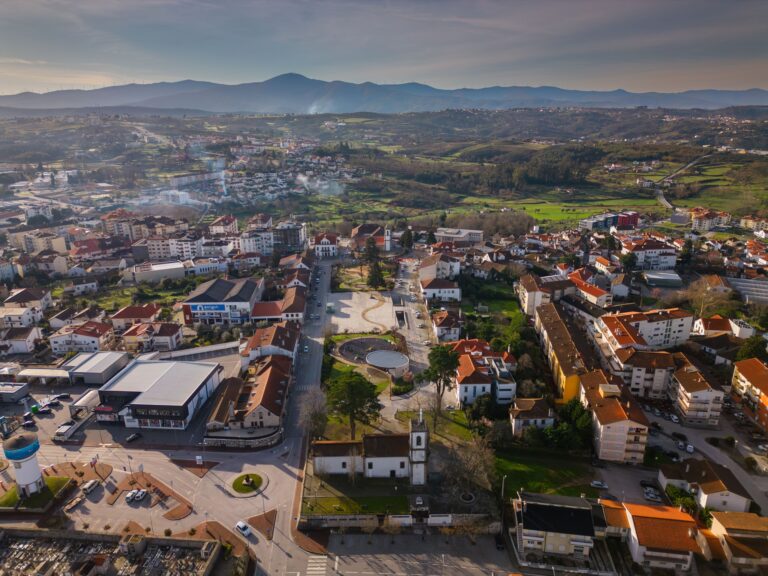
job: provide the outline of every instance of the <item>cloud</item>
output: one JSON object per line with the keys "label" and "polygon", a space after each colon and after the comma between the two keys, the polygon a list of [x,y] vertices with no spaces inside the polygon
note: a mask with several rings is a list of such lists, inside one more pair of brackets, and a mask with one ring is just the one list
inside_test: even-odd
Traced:
{"label": "cloud", "polygon": [[29,66],[44,65],[48,62],[41,60],[30,60],[21,58],[5,57],[0,57],[0,65],[22,65]]}

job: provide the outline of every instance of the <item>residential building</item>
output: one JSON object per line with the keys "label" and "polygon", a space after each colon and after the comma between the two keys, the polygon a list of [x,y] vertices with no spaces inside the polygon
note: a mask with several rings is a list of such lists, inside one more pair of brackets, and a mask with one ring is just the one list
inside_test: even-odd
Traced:
{"label": "residential building", "polygon": [[555,415],[554,411],[547,400],[543,398],[516,398],[509,412],[513,437],[522,437],[527,429],[534,428],[544,429],[553,426],[555,421]]}
{"label": "residential building", "polygon": [[603,315],[597,320],[596,325],[602,336],[613,352],[622,348],[633,347],[644,350],[651,349],[661,349],[674,347],[686,342],[689,338],[693,322],[693,314],[678,308],[665,309],[652,310],[645,312],[629,312]]}
{"label": "residential building", "polygon": [[441,253],[436,253],[422,259],[418,271],[419,278],[422,280],[436,279],[452,280],[456,279],[459,275],[461,271],[460,260],[451,256]]}
{"label": "residential building", "polygon": [[461,290],[457,282],[435,278],[431,279],[420,281],[421,293],[426,302],[461,302]]}
{"label": "residential building", "polygon": [[287,288],[280,309],[282,321],[294,321],[299,323],[303,322],[306,309],[306,289],[298,286]]}
{"label": "residential building", "polygon": [[448,310],[441,310],[433,314],[431,318],[434,334],[438,341],[452,341],[459,340],[461,333],[461,326],[462,322],[461,317],[458,313]]}
{"label": "residential building", "polygon": [[434,234],[437,242],[467,242],[473,244],[482,243],[484,235],[482,230],[478,230],[451,228],[441,227],[436,229]]}
{"label": "residential building", "polygon": [[762,574],[768,571],[768,519],[749,512],[711,511],[712,523],[711,532],[718,540],[723,550],[730,575]]}
{"label": "residential building", "polygon": [[675,247],[654,238],[644,238],[637,240],[625,240],[622,244],[622,255],[634,254],[636,258],[636,269],[643,270],[672,270],[676,265],[677,259],[677,255]]}
{"label": "residential building", "polygon": [[676,354],[676,360],[679,359],[680,366],[672,375],[668,392],[668,397],[674,404],[683,422],[688,426],[718,427],[724,395],[723,391],[716,387],[684,354]]}
{"label": "residential building", "polygon": [[597,286],[590,281],[592,274],[585,268],[581,268],[568,274],[568,278],[572,281],[575,287],[577,296],[596,306],[603,308],[611,305],[613,297],[611,293]]}
{"label": "residential building", "polygon": [[9,296],[4,301],[3,306],[10,308],[29,308],[33,309],[33,313],[36,317],[36,321],[40,320],[43,312],[53,305],[53,300],[50,291],[38,288],[19,288],[11,291]]}
{"label": "residential building", "polygon": [[130,326],[137,323],[153,322],[157,320],[162,310],[160,306],[153,304],[145,304],[141,305],[129,305],[119,310],[111,316],[110,320],[116,332],[122,332]]}
{"label": "residential building", "polygon": [[0,310],[0,327],[28,327],[33,325],[37,322],[42,319],[42,315],[38,309],[17,307],[2,307]]}
{"label": "residential building", "polygon": [[587,559],[595,545],[595,530],[592,504],[584,498],[524,492],[518,492],[517,498],[513,500],[515,534],[517,541],[517,548],[523,557],[532,550],[544,554],[561,555],[580,560]]}
{"label": "residential building", "polygon": [[642,464],[648,437],[649,423],[642,410],[620,378],[607,374],[602,370],[596,370],[580,376],[580,400],[583,406],[593,413],[594,451],[598,459],[629,464]]}
{"label": "residential building", "polygon": [[266,256],[272,255],[274,248],[274,236],[271,228],[258,228],[256,229],[248,229],[240,235],[240,250],[245,253],[257,253]]}
{"label": "residential building", "polygon": [[701,554],[701,548],[697,540],[698,530],[696,522],[689,514],[676,507],[624,503],[629,527],[627,542],[632,560],[646,569],[665,569],[677,572],[688,571],[692,566],[695,554]]}
{"label": "residential building", "polygon": [[703,509],[738,512],[745,512],[749,510],[752,501],[749,494],[729,468],[705,459],[688,458],[681,462],[665,464],[660,467],[658,475],[658,480],[662,488],[672,485],[693,495],[699,509]]}
{"label": "residential building", "polygon": [[579,376],[587,371],[584,358],[577,347],[569,327],[564,319],[564,311],[558,304],[550,303],[536,307],[535,322],[535,328],[540,337],[543,349],[551,368],[559,401],[566,402],[579,396]]}
{"label": "residential building", "polygon": [[238,223],[236,218],[231,215],[224,215],[215,219],[209,226],[209,230],[212,235],[217,235],[238,234]]}
{"label": "residential building", "polygon": [[99,285],[97,279],[87,278],[79,278],[73,280],[69,285],[64,288],[64,293],[77,297],[87,294],[97,293]]}
{"label": "residential building", "polygon": [[741,404],[742,411],[765,432],[768,433],[768,366],[756,357],[739,361],[734,364],[731,390],[733,395]]}
{"label": "residential building", "polygon": [[42,334],[39,327],[30,326],[19,328],[13,327],[0,329],[0,354],[4,355],[19,354],[29,354],[34,352],[36,342],[42,340]]}
{"label": "residential building", "polygon": [[707,208],[698,207],[690,210],[691,224],[692,230],[700,232],[706,232],[718,227],[724,227],[729,225],[731,220],[731,215],[727,212],[707,209]]}
{"label": "residential building", "polygon": [[111,349],[114,342],[114,331],[112,326],[104,323],[90,321],[82,324],[65,326],[49,337],[50,346],[54,355],[61,356],[71,352],[94,352]]}
{"label": "residential building", "polygon": [[676,369],[673,354],[665,351],[657,351],[641,350],[630,347],[617,349],[611,359],[612,372],[620,376],[628,387],[634,397],[659,400],[667,398],[667,393],[672,374]]}
{"label": "residential building", "polygon": [[306,224],[293,221],[286,221],[278,223],[272,230],[273,238],[273,250],[279,253],[300,252],[304,251],[307,247]]}
{"label": "residential building", "polygon": [[459,365],[456,371],[455,384],[456,401],[462,406],[471,405],[479,397],[485,395],[492,395],[498,404],[510,404],[515,397],[517,386],[513,376],[516,366],[516,359],[506,351],[501,353],[494,352],[486,341],[477,339],[466,339],[446,344],[459,356]]}
{"label": "residential building", "polygon": [[241,340],[239,351],[242,358],[244,368],[257,359],[265,356],[282,355],[292,359],[296,357],[300,335],[299,324],[292,322],[280,322],[264,328],[258,328],[250,338]]}
{"label": "residential building", "polygon": [[168,351],[175,350],[180,347],[183,341],[183,330],[180,324],[165,322],[157,322],[153,323],[136,323],[129,327],[122,335],[122,340],[126,351],[133,353],[142,353],[154,351]]}
{"label": "residential building", "polygon": [[576,289],[573,283],[570,279],[565,279],[559,275],[545,277],[541,277],[531,274],[527,274],[521,277],[517,285],[517,291],[520,299],[522,311],[529,316],[534,316],[538,306],[552,302],[558,302],[564,295],[575,294]]}
{"label": "residential building", "polygon": [[253,305],[260,300],[264,290],[264,279],[249,278],[233,279],[217,278],[201,284],[192,292],[182,305],[185,323],[189,325],[198,324],[242,324],[250,321]]}

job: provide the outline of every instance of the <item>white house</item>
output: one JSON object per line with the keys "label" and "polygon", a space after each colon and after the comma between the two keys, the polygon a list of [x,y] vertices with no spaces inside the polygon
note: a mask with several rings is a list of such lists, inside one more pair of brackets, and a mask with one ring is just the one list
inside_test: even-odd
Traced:
{"label": "white house", "polygon": [[461,324],[461,319],[459,315],[452,311],[442,310],[432,314],[432,324],[435,335],[438,341],[455,341],[460,338]]}
{"label": "white house", "polygon": [[687,571],[691,568],[695,554],[701,553],[701,549],[697,541],[697,525],[694,519],[688,514],[675,507],[624,503],[629,529],[627,536],[627,544],[633,561],[644,567],[671,570],[677,573]]}
{"label": "white house", "polygon": [[0,354],[28,354],[33,352],[35,348],[35,342],[42,339],[42,333],[38,327],[27,327],[25,328],[5,328],[0,331]]}
{"label": "white house", "polygon": [[456,282],[437,278],[427,280],[422,280],[420,283],[422,295],[426,301],[457,302],[461,302],[461,290]]}
{"label": "white house", "polygon": [[52,352],[58,356],[64,355],[70,352],[95,352],[110,349],[114,340],[114,333],[112,325],[90,321],[83,324],[74,326],[65,326],[49,337]]}
{"label": "white house", "polygon": [[516,398],[510,410],[510,419],[512,430],[512,434],[517,437],[523,436],[526,430],[533,427],[543,429],[553,426],[555,421],[555,416],[554,411],[549,404],[544,398]]}
{"label": "white house", "polygon": [[662,465],[658,474],[658,480],[663,489],[670,485],[691,493],[700,509],[707,508],[711,510],[742,512],[748,511],[752,501],[747,491],[728,467],[703,459],[688,458],[681,462]]}
{"label": "white house", "polygon": [[335,234],[325,232],[327,233],[316,234],[314,238],[314,252],[315,256],[321,259],[324,258],[335,258],[338,254],[338,236]]}

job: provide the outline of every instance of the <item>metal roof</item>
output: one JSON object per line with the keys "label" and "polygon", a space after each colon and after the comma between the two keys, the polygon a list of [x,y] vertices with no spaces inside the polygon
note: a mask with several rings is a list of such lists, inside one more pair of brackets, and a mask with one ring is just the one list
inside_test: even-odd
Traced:
{"label": "metal roof", "polygon": [[71,373],[86,374],[100,374],[106,371],[115,364],[126,358],[128,354],[124,352],[116,352],[104,351],[106,352],[82,353],[78,354],[62,365],[62,367]]}

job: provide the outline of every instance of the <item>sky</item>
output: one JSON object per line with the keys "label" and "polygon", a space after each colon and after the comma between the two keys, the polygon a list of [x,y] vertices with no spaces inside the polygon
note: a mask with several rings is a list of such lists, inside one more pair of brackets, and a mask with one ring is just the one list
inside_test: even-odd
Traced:
{"label": "sky", "polygon": [[524,85],[603,90],[621,88],[633,91],[677,91],[701,88],[743,89],[768,87],[768,0],[0,0],[0,94],[73,88],[93,88],[116,84],[194,79],[232,84],[258,81],[291,71],[317,79],[384,83],[421,82],[442,88]]}

